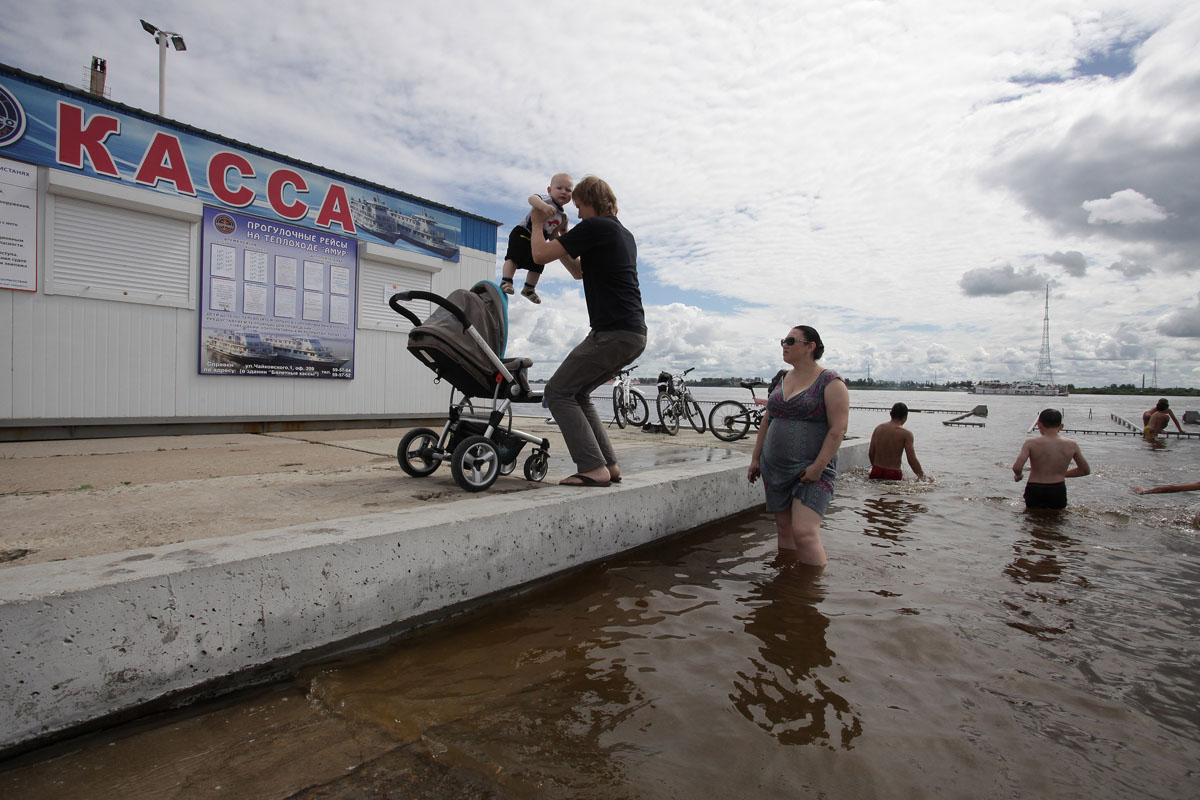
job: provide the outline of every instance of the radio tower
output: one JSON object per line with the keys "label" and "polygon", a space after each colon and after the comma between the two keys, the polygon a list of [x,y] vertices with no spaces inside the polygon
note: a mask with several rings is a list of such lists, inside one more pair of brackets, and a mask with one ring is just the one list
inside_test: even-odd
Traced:
{"label": "radio tower", "polygon": [[1048,311],[1048,294],[1049,288],[1047,283],[1045,297],[1045,312],[1041,345],[1041,349],[1034,382],[1049,385],[1054,385],[1053,372],[1050,359],[1049,320]]}

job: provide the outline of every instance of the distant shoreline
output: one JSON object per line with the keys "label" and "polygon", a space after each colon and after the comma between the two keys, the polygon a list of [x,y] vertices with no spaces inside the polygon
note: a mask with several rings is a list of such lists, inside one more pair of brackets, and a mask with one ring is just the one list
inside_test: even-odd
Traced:
{"label": "distant shoreline", "polygon": [[[910,382],[894,382],[874,381],[870,383],[850,378],[847,382],[850,389],[857,391],[900,391],[970,393],[974,384],[933,385]],[[1068,391],[1072,394],[1108,395],[1175,396],[1200,396],[1200,388],[1166,387],[1138,389],[1132,386],[1085,387],[1068,384]],[[742,381],[768,382],[760,378],[730,378],[716,379],[709,378],[689,381],[692,387],[739,388]],[[634,378],[634,384],[640,386],[656,386],[656,379]],[[531,379],[531,383],[544,385],[549,378]]]}

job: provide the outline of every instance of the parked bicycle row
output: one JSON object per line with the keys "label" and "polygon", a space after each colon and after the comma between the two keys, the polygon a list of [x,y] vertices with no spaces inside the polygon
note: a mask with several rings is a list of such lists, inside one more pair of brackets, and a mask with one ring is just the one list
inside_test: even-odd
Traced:
{"label": "parked bicycle row", "polygon": [[[769,385],[763,382],[741,382],[741,386],[751,392],[752,402],[751,407],[737,400],[727,400],[715,403],[706,416],[699,402],[693,396],[684,377],[695,368],[690,368],[677,375],[662,370],[658,377],[655,404],[659,422],[664,432],[670,435],[676,435],[684,418],[698,434],[710,430],[716,438],[728,442],[735,441],[757,431],[762,421],[766,400],[758,397],[755,390]],[[643,392],[633,384],[632,374],[637,368],[637,364],[620,371],[614,384],[612,397],[614,420],[621,429],[628,425],[643,426],[649,422],[649,404]]]}

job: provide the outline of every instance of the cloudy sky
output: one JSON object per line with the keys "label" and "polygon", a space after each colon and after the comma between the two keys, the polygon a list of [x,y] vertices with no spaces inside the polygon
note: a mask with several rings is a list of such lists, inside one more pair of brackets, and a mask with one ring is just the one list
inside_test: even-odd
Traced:
{"label": "cloudy sky", "polygon": [[[601,175],[618,193],[621,221],[636,235],[650,334],[639,375],[694,366],[698,375],[771,375],[780,365],[777,341],[796,323],[816,326],[828,346],[823,362],[848,377],[937,380],[1032,378],[1039,359],[1045,287],[1050,286],[1051,357],[1056,379],[1082,385],[1133,383],[1200,387],[1200,6],[1190,2],[1044,0],[863,2],[657,0],[558,4],[492,0],[296,2],[7,1],[0,17],[0,62],[80,87],[92,55],[107,58],[110,99],[156,112],[159,52],[138,18],[184,35],[188,51],[167,56],[167,117],[502,222],[501,243],[554,172]],[[509,354],[533,356],[544,376],[587,329],[580,284],[553,265],[542,279],[540,307],[515,297]]]}

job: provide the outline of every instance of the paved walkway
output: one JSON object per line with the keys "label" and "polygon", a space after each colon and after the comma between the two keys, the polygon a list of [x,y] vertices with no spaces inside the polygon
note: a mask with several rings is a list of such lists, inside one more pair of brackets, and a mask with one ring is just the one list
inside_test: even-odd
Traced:
{"label": "paved walkway", "polygon": [[[0,528],[0,569],[189,541],[422,506],[469,497],[452,479],[448,464],[426,479],[409,478],[397,465],[396,448],[407,427],[263,434],[219,434],[0,443],[0,518],[11,521]],[[729,444],[685,428],[675,437],[612,426],[609,432],[624,469],[633,474],[688,461],[703,461],[753,449],[752,438]],[[514,427],[551,440],[550,474],[542,484],[525,481],[521,467],[529,446],[523,451],[514,474],[499,479],[484,495],[546,490],[574,470],[556,426],[542,419],[518,418]]]}

